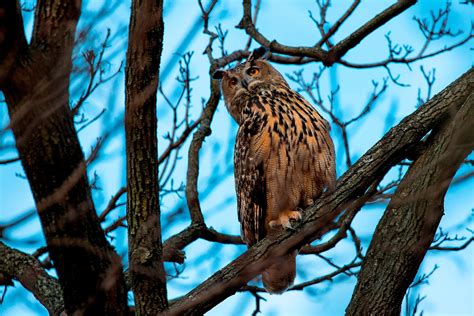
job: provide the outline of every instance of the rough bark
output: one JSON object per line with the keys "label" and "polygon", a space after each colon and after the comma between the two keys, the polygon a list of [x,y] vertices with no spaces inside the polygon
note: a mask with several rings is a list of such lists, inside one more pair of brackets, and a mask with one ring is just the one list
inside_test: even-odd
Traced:
{"label": "rough bark", "polygon": [[[15,61],[11,65],[0,87],[5,96],[10,117],[10,123],[24,170],[34,197],[49,251],[63,291],[66,310],[68,314],[79,312],[98,314],[124,314],[127,307],[121,261],[107,241],[99,223],[92,199],[86,172],[86,162],[74,127],[73,118],[69,106],[69,81],[72,65],[71,59],[76,27],[80,14],[81,1],[37,1],[32,41],[28,47],[24,38],[23,28],[16,34],[17,38],[9,43],[22,43],[21,49],[9,48],[9,52],[15,52]],[[2,31],[15,33],[22,24],[18,1],[15,12],[6,13],[16,16]],[[0,61],[0,69],[6,68],[4,61]]]}
{"label": "rough bark", "polygon": [[139,315],[148,315],[155,314],[167,307],[166,278],[162,260],[162,247],[160,221],[159,198],[157,138],[156,99],[157,88],[159,80],[158,75],[162,46],[164,26],[162,17],[163,1],[135,0],[132,4],[132,9],[129,33],[129,43],[127,53],[126,78],[126,101],[125,120],[128,188],[127,209],[129,252],[129,265],[135,302],[135,312]]}
{"label": "rough bark", "polygon": [[427,141],[425,150],[412,164],[397,189],[377,227],[358,277],[358,282],[347,310],[347,315],[400,315],[402,301],[408,288],[413,281],[421,263],[433,239],[440,221],[444,213],[444,198],[450,183],[463,160],[474,149],[474,94],[472,93],[458,113],[452,118],[433,131]]}
{"label": "rough bark", "polygon": [[36,297],[41,304],[47,309],[50,315],[60,315],[64,310],[64,302],[62,292],[58,281],[52,277],[46,272],[37,259],[25,253],[11,248],[0,242],[0,270],[3,273],[17,280]]}
{"label": "rough bark", "polygon": [[189,315],[202,314],[235,293],[239,288],[260,273],[273,258],[284,255],[322,236],[327,226],[341,213],[349,202],[363,196],[368,187],[383,176],[391,167],[410,155],[413,148],[429,131],[439,125],[452,113],[456,113],[465,101],[472,90],[472,81],[473,71],[471,69],[389,131],[385,136],[355,163],[340,179],[336,189],[333,193],[324,195],[315,205],[306,210],[303,220],[295,231],[287,231],[277,235],[265,238],[235,260],[217,272],[184,297],[178,300],[166,311],[166,315]]}

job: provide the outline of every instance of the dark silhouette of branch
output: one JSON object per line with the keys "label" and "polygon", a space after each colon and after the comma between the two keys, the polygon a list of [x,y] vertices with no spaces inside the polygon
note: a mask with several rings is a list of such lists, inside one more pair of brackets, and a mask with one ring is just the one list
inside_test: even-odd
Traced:
{"label": "dark silhouette of branch", "polygon": [[[386,36],[388,42],[389,54],[388,58],[380,61],[367,63],[353,63],[342,59],[337,62],[347,67],[362,69],[366,68],[385,67],[389,71],[387,66],[390,64],[405,64],[409,65],[414,62],[433,57],[461,46],[470,41],[473,37],[473,29],[471,25],[471,31],[464,37],[455,43],[433,51],[428,53],[425,51],[433,40],[433,36],[426,36],[425,42],[417,55],[410,57],[414,50],[411,46],[405,45],[401,47],[397,45],[392,45],[390,38],[388,33]],[[442,36],[453,36],[453,34],[444,33],[440,33],[438,38]],[[439,21],[438,20],[432,22],[434,27]],[[393,78],[393,82],[397,83],[398,75],[397,78]],[[446,25],[447,22],[444,22],[440,25]],[[458,32],[454,36],[462,34]],[[447,12],[449,12],[449,8],[448,6]],[[445,17],[447,20],[447,15]]]}
{"label": "dark silhouette of branch", "polygon": [[435,265],[431,271],[427,273],[424,273],[411,284],[408,289],[405,295],[405,315],[413,315],[413,316],[417,315],[417,311],[421,302],[427,297],[425,296],[422,297],[418,294],[413,305],[413,309],[411,306],[411,301],[412,289],[418,287],[423,284],[427,284],[429,279],[439,267],[438,265]]}
{"label": "dark silhouette of branch", "polygon": [[119,189],[115,195],[111,198],[106,207],[101,213],[99,216],[100,223],[101,222],[103,222],[108,214],[113,210],[119,206],[117,203],[118,201],[127,191],[126,187],[123,187]]}
{"label": "dark silhouette of branch", "polygon": [[[104,229],[104,232],[107,234],[111,232],[119,227],[127,227],[124,223],[126,219],[126,216],[121,216],[111,224]],[[165,259],[164,261],[166,261]]]}
{"label": "dark silhouette of branch", "polygon": [[102,43],[98,55],[92,50],[86,50],[82,55],[84,60],[87,65],[87,72],[89,76],[89,80],[86,88],[81,94],[79,98],[76,103],[72,107],[72,111],[73,115],[77,115],[80,109],[88,98],[92,95],[97,88],[101,85],[116,77],[116,75],[120,73],[122,65],[119,66],[118,70],[111,75],[107,77],[104,76],[105,72],[103,68],[103,59],[105,51],[108,45],[108,41],[110,38],[110,29],[107,29],[106,37]]}
{"label": "dark silhouette of branch", "polygon": [[2,159],[0,160],[0,164],[9,164],[15,162],[20,161],[20,157],[14,157],[16,158]]}
{"label": "dark silhouette of branch", "polygon": [[457,251],[465,249],[474,241],[474,238],[471,237],[471,238],[466,241],[466,242],[459,246],[440,246],[430,247],[429,251],[430,250],[447,251]]}
{"label": "dark silhouette of branch", "polygon": [[[325,32],[321,39],[316,44],[316,46],[322,46],[323,43],[328,43],[328,39],[336,33],[341,25],[343,24],[354,11],[360,3],[362,1],[358,0],[354,0],[352,4],[346,11],[330,28],[327,32]],[[330,1],[326,0],[327,4],[329,5]],[[320,24],[324,24],[322,20]]]}
{"label": "dark silhouette of branch", "polygon": [[[294,47],[283,45],[275,40],[271,41],[258,31],[252,21],[251,14],[251,0],[244,0],[243,5],[244,15],[237,27],[245,30],[247,34],[260,44],[268,48],[273,52],[293,56],[313,58],[316,61],[321,61],[325,66],[329,66],[337,62],[351,49],[360,43],[367,36],[390,20],[416,3],[416,0],[400,0],[382,12],[355,31],[350,35],[332,47],[327,51],[323,50],[320,45],[309,47]],[[326,42],[329,37],[322,42]],[[323,35],[323,38],[328,35]],[[335,33],[337,29],[332,32]]]}
{"label": "dark silhouette of branch", "polygon": [[5,238],[5,230],[9,229],[31,218],[35,215],[36,215],[36,209],[32,209],[22,214],[16,218],[7,223],[4,224],[0,224],[0,238]]}
{"label": "dark silhouette of branch", "polygon": [[[448,236],[448,234],[443,233],[443,232],[440,228],[440,237],[435,236],[434,239],[433,243],[430,247],[429,250],[445,251],[457,251],[462,250],[468,247],[474,240],[474,236],[471,236],[471,238],[462,237],[458,237],[457,235],[453,238]],[[464,241],[465,242],[458,246],[442,246],[447,242],[453,242]],[[474,235],[473,231],[469,229],[466,229],[473,235]]]}

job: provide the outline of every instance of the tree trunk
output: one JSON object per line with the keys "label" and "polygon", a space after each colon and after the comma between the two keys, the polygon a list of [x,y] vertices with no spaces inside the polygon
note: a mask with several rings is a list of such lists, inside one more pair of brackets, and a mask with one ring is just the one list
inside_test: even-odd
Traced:
{"label": "tree trunk", "polygon": [[474,148],[474,117],[473,94],[471,93],[458,113],[433,131],[426,142],[425,150],[413,163],[397,189],[377,227],[360,272],[357,285],[347,310],[347,315],[400,315],[402,301],[406,292],[416,275],[420,265],[432,241],[444,211],[444,197],[451,181],[463,160]]}
{"label": "tree trunk", "polygon": [[[22,27],[16,35],[23,46],[15,55],[15,61],[11,67],[1,87],[7,102],[12,129],[23,167],[34,197],[46,240],[51,259],[57,272],[63,293],[67,313],[81,312],[93,314],[124,314],[126,310],[126,296],[121,261],[107,241],[99,223],[92,199],[86,172],[86,164],[74,126],[72,113],[69,107],[69,81],[72,65],[71,59],[77,22],[80,15],[80,1],[38,1],[36,6],[35,21],[32,41],[28,48]],[[21,23],[21,11],[17,2],[16,12],[9,12],[17,17],[15,23]]]}
{"label": "tree trunk", "polygon": [[129,252],[129,261],[135,304],[136,315],[152,315],[167,308],[166,277],[162,260],[162,249],[159,200],[156,101],[156,96],[159,79],[158,74],[162,49],[163,34],[164,28],[162,16],[162,1],[142,0],[134,0],[132,4],[131,20],[129,34],[129,44],[127,52],[126,79],[126,105],[125,120],[128,188],[127,209]]}

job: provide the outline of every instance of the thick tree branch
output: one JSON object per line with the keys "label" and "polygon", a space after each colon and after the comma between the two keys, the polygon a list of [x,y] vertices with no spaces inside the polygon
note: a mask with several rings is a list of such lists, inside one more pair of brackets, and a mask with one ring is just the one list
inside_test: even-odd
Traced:
{"label": "thick tree branch", "polygon": [[341,178],[338,183],[337,188],[332,194],[325,194],[316,204],[307,210],[300,226],[294,231],[287,231],[277,235],[267,237],[222,269],[217,272],[185,296],[170,306],[167,315],[202,314],[237,291],[243,285],[260,273],[273,260],[316,239],[321,237],[321,231],[336,218],[350,201],[362,195],[373,182],[382,177],[393,166],[400,162],[424,136],[462,106],[472,89],[473,70],[470,70],[393,128],[373,147],[352,166]]}
{"label": "thick tree branch", "polygon": [[36,4],[35,16],[32,40],[32,46],[36,47],[38,46],[45,45],[55,49],[60,49],[61,44],[69,45],[69,41],[73,40],[76,27],[76,23],[70,23],[78,20],[81,12],[81,0],[67,3],[63,1],[57,0],[52,1],[44,0],[39,0]]}
{"label": "thick tree branch", "polygon": [[162,248],[160,218],[157,143],[156,97],[159,80],[158,76],[162,50],[164,26],[163,21],[163,1],[133,0],[132,5],[129,33],[129,43],[127,51],[126,74],[126,98],[125,121],[127,165],[127,210],[129,257],[129,268],[135,302],[135,311],[137,315],[147,315],[152,312],[157,313],[167,307],[166,278],[162,260]]}
{"label": "thick tree branch", "polygon": [[0,268],[0,272],[5,274],[20,282],[27,290],[29,290],[48,311],[50,315],[59,315],[65,310],[62,292],[58,281],[47,273],[37,259],[20,251],[12,249],[0,241]]}
{"label": "thick tree branch", "polygon": [[474,93],[471,93],[458,113],[433,131],[427,141],[427,146],[423,153],[414,161],[393,196],[381,220],[377,226],[361,270],[356,288],[347,311],[347,315],[400,315],[402,301],[408,288],[413,281],[420,265],[433,240],[440,221],[444,213],[444,198],[447,190],[457,170],[465,158],[474,148],[474,120]]}

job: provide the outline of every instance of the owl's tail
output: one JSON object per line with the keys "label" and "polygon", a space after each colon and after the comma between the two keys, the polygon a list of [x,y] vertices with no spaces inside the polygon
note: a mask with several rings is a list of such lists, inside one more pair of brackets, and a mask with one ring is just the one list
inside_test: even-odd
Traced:
{"label": "owl's tail", "polygon": [[291,286],[292,286],[295,278],[296,272],[296,260],[297,250],[275,260],[272,265],[265,269],[262,274],[262,278],[263,284],[266,290],[271,294],[280,294],[287,290]]}

